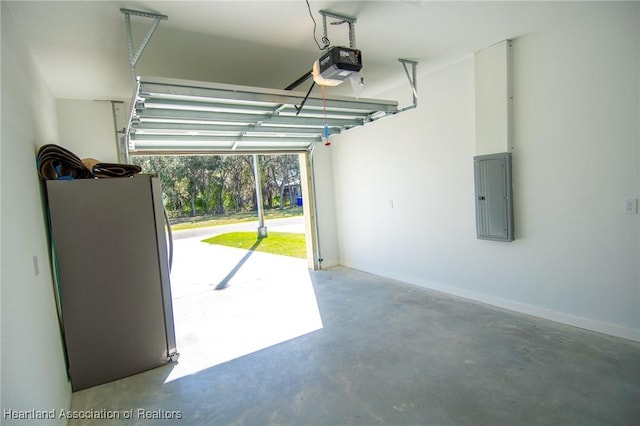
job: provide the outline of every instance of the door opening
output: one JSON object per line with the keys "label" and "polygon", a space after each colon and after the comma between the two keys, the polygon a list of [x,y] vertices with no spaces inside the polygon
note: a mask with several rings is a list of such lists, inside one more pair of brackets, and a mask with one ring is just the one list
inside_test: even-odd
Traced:
{"label": "door opening", "polygon": [[[313,216],[310,211],[309,186],[305,183],[309,165],[307,154],[282,155],[259,155],[263,204],[267,237],[261,236],[256,203],[255,180],[250,172],[253,168],[252,157],[247,155],[152,156],[131,157],[147,172],[158,173],[163,181],[164,201],[169,210],[173,229],[174,249],[171,282],[177,344],[180,358],[167,380],[173,380],[322,328],[322,324],[309,274],[315,262]],[[287,239],[303,239],[303,257],[286,256],[269,246],[283,235]],[[250,246],[234,245],[248,235],[253,242]],[[229,236],[231,243],[220,242]]]}

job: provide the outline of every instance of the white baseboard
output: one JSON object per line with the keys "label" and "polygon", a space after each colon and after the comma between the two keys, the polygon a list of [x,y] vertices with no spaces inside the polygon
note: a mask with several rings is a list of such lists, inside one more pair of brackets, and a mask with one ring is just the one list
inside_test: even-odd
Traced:
{"label": "white baseboard", "polygon": [[520,302],[446,285],[431,281],[418,280],[414,277],[397,274],[391,274],[385,271],[360,265],[341,262],[343,266],[359,270],[406,283],[420,287],[436,291],[512,311],[580,328],[634,341],[640,342],[640,330],[612,323],[605,322],[558,311],[552,309]]}

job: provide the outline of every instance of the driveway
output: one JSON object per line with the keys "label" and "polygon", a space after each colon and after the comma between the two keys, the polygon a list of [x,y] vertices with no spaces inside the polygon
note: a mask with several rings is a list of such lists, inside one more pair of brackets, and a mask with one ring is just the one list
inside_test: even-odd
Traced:
{"label": "driveway", "polygon": [[[189,238],[198,238],[203,239],[230,232],[241,231],[257,231],[258,225],[257,220],[252,222],[244,222],[235,224],[223,225],[201,228],[173,231],[173,239],[177,240]],[[283,232],[304,233],[304,216],[278,219],[271,219],[264,221],[268,231]]]}
{"label": "driveway", "polygon": [[[276,255],[202,243],[201,239],[233,231],[257,231],[257,221],[174,232],[174,260],[171,275],[171,284],[177,344],[180,355],[180,363],[173,368],[169,381],[321,328],[322,324],[310,277],[306,259]],[[292,232],[304,233],[304,217],[267,220],[266,225],[269,231]]]}

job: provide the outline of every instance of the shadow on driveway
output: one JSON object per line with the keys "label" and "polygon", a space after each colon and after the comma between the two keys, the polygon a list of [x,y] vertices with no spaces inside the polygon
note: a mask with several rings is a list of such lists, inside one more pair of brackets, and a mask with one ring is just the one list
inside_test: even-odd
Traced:
{"label": "shadow on driveway", "polygon": [[258,238],[256,242],[249,248],[247,252],[243,257],[229,273],[220,282],[215,288],[215,290],[222,290],[227,287],[229,282],[242,267],[249,258],[254,252],[257,247],[263,242],[263,238]]}

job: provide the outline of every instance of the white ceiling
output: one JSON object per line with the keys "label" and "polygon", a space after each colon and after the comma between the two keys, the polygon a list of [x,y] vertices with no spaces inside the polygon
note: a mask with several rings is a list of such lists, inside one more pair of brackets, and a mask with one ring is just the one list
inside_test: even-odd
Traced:
{"label": "white ceiling", "polygon": [[[134,90],[128,66],[123,8],[166,14],[169,19],[160,23],[137,67],[138,74],[164,77],[190,79],[282,89],[309,70],[313,61],[321,54],[312,38],[313,24],[304,0],[274,1],[32,1],[6,2],[41,72],[56,98],[89,99],[129,99]],[[602,2],[482,2],[436,2],[413,0],[375,1],[311,1],[310,6],[318,25],[315,36],[322,37],[322,18],[318,11],[322,9],[356,18],[356,47],[362,50],[366,88],[362,95],[371,97],[393,86],[407,81],[398,57],[419,61],[418,71],[420,75],[467,56],[480,49],[505,39],[517,37],[589,13],[596,13]],[[328,35],[334,45],[348,45],[348,27],[329,25]],[[135,50],[153,21],[133,16]]]}

